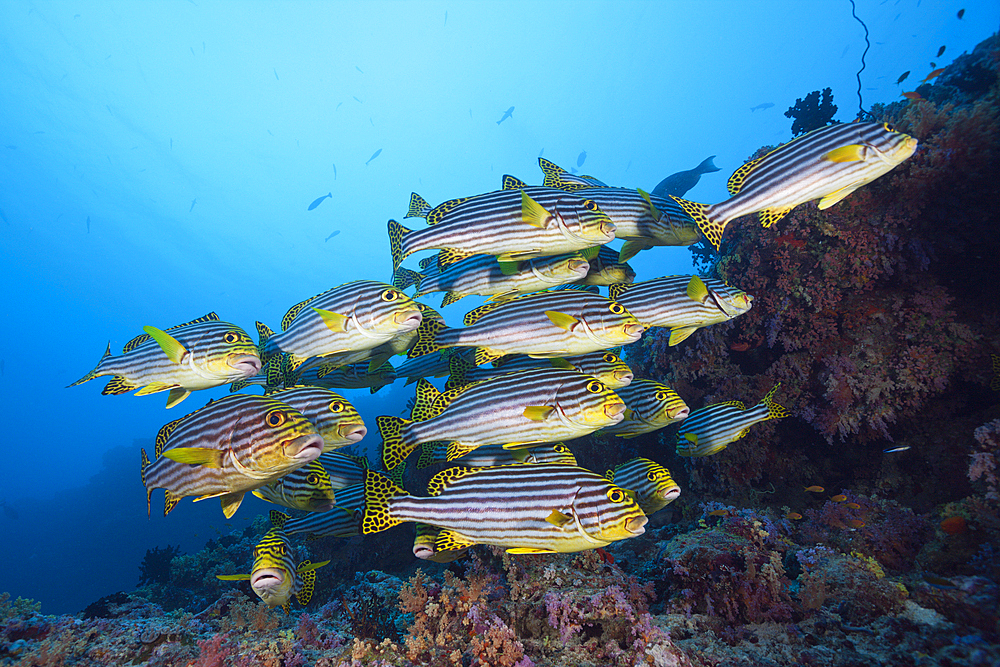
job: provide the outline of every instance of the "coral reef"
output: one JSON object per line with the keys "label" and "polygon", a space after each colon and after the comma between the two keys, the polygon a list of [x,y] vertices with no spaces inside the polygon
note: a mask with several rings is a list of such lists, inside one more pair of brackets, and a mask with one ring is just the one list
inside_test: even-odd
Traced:
{"label": "coral reef", "polygon": [[820,91],[813,91],[804,98],[797,98],[796,103],[784,112],[785,117],[794,118],[791,130],[793,135],[797,136],[825,126],[831,123],[838,109],[837,105],[833,104],[833,97],[831,88],[825,88],[822,92],[822,102],[820,98]]}

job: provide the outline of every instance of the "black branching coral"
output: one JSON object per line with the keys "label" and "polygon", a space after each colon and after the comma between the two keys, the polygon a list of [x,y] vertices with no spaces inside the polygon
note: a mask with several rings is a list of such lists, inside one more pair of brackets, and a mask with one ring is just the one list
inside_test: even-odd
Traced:
{"label": "black branching coral", "polygon": [[808,94],[805,99],[797,98],[796,103],[783,114],[787,117],[793,118],[792,133],[796,136],[825,126],[833,122],[833,117],[837,111],[838,107],[832,103],[833,97],[831,87],[822,90],[822,101],[820,101],[820,91],[814,91]]}

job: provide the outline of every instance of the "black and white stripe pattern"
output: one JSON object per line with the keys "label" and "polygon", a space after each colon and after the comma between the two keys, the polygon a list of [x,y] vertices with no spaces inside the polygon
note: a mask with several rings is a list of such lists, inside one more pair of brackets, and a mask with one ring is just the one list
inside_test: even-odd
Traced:
{"label": "black and white stripe pattern", "polygon": [[316,428],[325,441],[324,452],[360,442],[368,432],[361,417],[353,405],[337,393],[324,388],[312,386],[298,386],[268,394],[269,397],[287,404],[302,413]]}
{"label": "black and white stripe pattern", "polygon": [[686,457],[698,457],[711,455],[717,453],[736,440],[745,436],[751,426],[772,419],[782,418],[788,415],[787,409],[771,400],[779,385],[776,385],[758,404],[746,410],[741,401],[733,401],[710,405],[692,412],[688,418],[684,420],[677,435],[676,450],[678,455]]}
{"label": "black and white stripe pattern", "polygon": [[666,385],[649,379],[637,379],[625,387],[617,389],[616,392],[625,403],[627,407],[625,418],[617,424],[602,429],[602,433],[624,436],[629,438],[660,429],[674,422],[685,419],[689,412],[688,407],[678,394]]}
{"label": "black and white stripe pattern", "polygon": [[697,228],[694,222],[674,200],[647,194],[649,201],[636,189],[616,187],[602,187],[576,190],[576,194],[594,200],[616,226],[615,238],[642,240],[647,246],[681,246],[693,244],[698,238]]}
{"label": "black and white stripe pattern", "polygon": [[620,487],[633,493],[642,511],[648,516],[666,506],[680,495],[681,489],[671,477],[669,470],[652,460],[643,458],[636,458],[616,466],[613,471],[609,471],[606,477]]}
{"label": "black and white stripe pattern", "polygon": [[471,382],[497,377],[512,372],[541,368],[562,368],[566,370],[573,370],[596,378],[610,388],[616,390],[629,384],[634,376],[630,367],[612,351],[601,351],[580,355],[554,359],[537,359],[522,354],[496,361],[493,367],[475,367],[465,372],[465,379]]}

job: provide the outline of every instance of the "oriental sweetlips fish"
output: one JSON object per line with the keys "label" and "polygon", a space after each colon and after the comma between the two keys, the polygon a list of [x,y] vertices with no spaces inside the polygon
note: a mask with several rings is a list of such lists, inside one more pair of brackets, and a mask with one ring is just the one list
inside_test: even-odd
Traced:
{"label": "oriental sweetlips fish", "polygon": [[325,512],[336,506],[336,496],[329,475],[320,462],[316,460],[264,486],[252,491],[253,495],[263,500],[289,508],[311,512]]}
{"label": "oriental sweetlips fish", "polygon": [[387,470],[395,469],[420,443],[448,441],[448,459],[452,460],[482,445],[497,444],[512,448],[576,438],[621,421],[626,406],[615,393],[593,377],[560,369],[535,369],[505,375],[441,393],[426,380],[419,380],[416,389],[416,400],[409,420],[388,416],[377,416],[377,424],[383,440],[383,462]]}
{"label": "oriental sweetlips fish", "polygon": [[739,289],[733,288],[718,280],[685,275],[663,277],[629,285],[613,285],[609,287],[609,295],[635,316],[644,327],[665,327],[671,330],[668,342],[670,346],[679,344],[698,329],[735,318],[749,311],[752,306],[753,297]]}
{"label": "oriental sweetlips fish", "polygon": [[304,606],[310,599],[314,589],[316,574],[315,570],[329,563],[329,560],[313,564],[307,560],[296,564],[291,546],[283,528],[289,517],[273,509],[270,515],[272,527],[264,536],[254,549],[254,563],[250,574],[216,575],[220,580],[249,580],[252,588],[268,607],[281,606],[287,614],[290,610],[290,599],[294,595],[299,603]]}
{"label": "oriental sweetlips fish", "polygon": [[500,300],[521,293],[537,291],[568,283],[585,280],[590,268],[588,260],[580,253],[541,257],[517,263],[500,263],[495,255],[474,255],[448,267],[442,271],[437,269],[437,261],[433,262],[426,271],[420,273],[401,267],[395,271],[393,283],[400,290],[416,284],[415,298],[437,291],[445,292],[441,306],[445,307],[468,295],[490,296],[492,300]]}
{"label": "oriental sweetlips fish", "polygon": [[195,501],[220,496],[224,514],[228,519],[236,512],[246,492],[262,486],[314,460],[321,454],[324,442],[313,424],[297,410],[274,399],[255,395],[231,394],[164,426],[156,436],[155,459],[151,463],[143,449],[141,476],[147,491],[147,511],[153,488],[166,489],[164,515],[168,514],[184,496],[197,496]]}
{"label": "oriental sweetlips fish", "polygon": [[[686,246],[697,242],[699,236],[696,224],[673,199],[635,189],[608,186],[590,177],[573,175],[549,161],[539,158],[539,165],[544,175],[543,185],[575,193],[593,200],[615,225],[615,238],[625,240],[619,255],[619,261],[623,263],[642,250],[657,246]],[[511,189],[525,187],[523,183],[508,176],[504,180],[504,188]]]}
{"label": "oriental sweetlips fish", "polygon": [[122,356],[111,356],[109,345],[97,368],[69,386],[75,386],[104,375],[114,375],[102,391],[102,395],[116,395],[139,389],[136,395],[145,395],[169,390],[167,408],[173,407],[189,396],[192,390],[206,389],[254,376],[261,370],[261,363],[256,346],[244,330],[237,326],[220,320],[214,312],[193,321],[162,330],[150,326],[144,327],[145,333],[135,338],[125,345]]}
{"label": "oriental sweetlips fish", "polygon": [[514,554],[566,553],[606,546],[613,542],[642,534],[648,520],[636,503],[624,490],[593,472],[576,466],[553,464],[519,464],[484,468],[449,468],[435,475],[428,484],[428,497],[414,497],[384,475],[370,470],[366,472],[364,513],[362,521],[362,534],[372,534],[406,521],[417,521],[442,528],[433,545],[436,551],[447,551],[482,544],[499,546]]}
{"label": "oriental sweetlips fish", "polygon": [[669,470],[654,461],[643,458],[636,458],[618,465],[604,475],[609,481],[613,482],[635,498],[641,510],[648,516],[666,506],[680,495],[681,489],[671,477]]}
{"label": "oriental sweetlips fish", "polygon": [[268,397],[286,404],[301,412],[315,427],[324,440],[323,452],[327,452],[360,442],[367,433],[367,429],[356,408],[339,394],[324,388],[312,386],[297,386],[267,394]]}
{"label": "oriental sweetlips fish", "polygon": [[[455,463],[467,467],[485,467],[501,465],[536,463],[551,463],[571,465],[577,465],[577,461],[571,450],[562,442],[548,443],[522,449],[506,449],[501,445],[484,445],[467,454],[455,459]],[[448,461],[447,454],[447,443],[430,442],[421,444],[421,451],[416,467],[422,469],[434,464]]]}
{"label": "oriental sweetlips fish", "polygon": [[441,269],[475,254],[497,255],[502,262],[515,262],[542,256],[574,252],[610,242],[615,239],[615,226],[595,202],[584,197],[552,188],[534,186],[518,190],[502,190],[471,197],[449,200],[433,208],[416,193],[412,195],[407,217],[425,217],[430,227],[414,231],[405,228],[394,220],[389,220],[388,229],[394,271],[409,254],[423,250],[439,249],[438,264]]}
{"label": "oriental sweetlips fish", "polygon": [[439,322],[433,322],[426,328],[420,328],[418,341],[408,354],[412,358],[448,347],[476,347],[475,364],[479,365],[509,354],[524,354],[538,358],[564,357],[605,350],[637,341],[643,332],[643,326],[622,304],[599,295],[567,290],[537,293],[521,296],[499,303],[488,303],[467,313],[464,318],[465,328],[449,328]]}
{"label": "oriental sweetlips fish", "polygon": [[322,357],[342,352],[374,348],[396,336],[416,329],[422,321],[422,312],[415,302],[391,286],[377,281],[357,280],[329,290],[293,306],[282,319],[282,332],[275,334],[259,321],[257,326],[260,337],[260,347],[266,360],[280,353],[288,353],[290,366],[293,370],[312,357]]}
{"label": "oriental sweetlips fish", "polygon": [[617,424],[604,428],[601,433],[617,435],[626,438],[631,438],[660,429],[672,423],[685,419],[689,413],[689,408],[677,393],[667,386],[656,381],[645,379],[632,380],[628,386],[616,389],[616,392],[626,405],[625,418]]}
{"label": "oriental sweetlips fish", "polygon": [[629,384],[633,378],[633,371],[614,351],[604,351],[562,358],[536,359],[522,355],[504,357],[495,361],[492,368],[475,366],[463,357],[453,357],[450,361],[451,374],[446,385],[448,389],[518,371],[540,368],[558,368],[575,371],[594,377],[610,388],[616,390]]}
{"label": "oriental sweetlips fish", "polygon": [[604,286],[622,283],[630,283],[634,281],[636,274],[632,267],[623,261],[619,252],[601,245],[596,256],[589,258],[589,269],[585,278],[577,282],[576,285]]}
{"label": "oriental sweetlips fish", "polygon": [[731,198],[718,204],[704,205],[673,197],[694,220],[711,244],[718,250],[724,230],[730,220],[756,212],[763,227],[769,227],[798,205],[819,198],[818,209],[823,210],[839,202],[856,189],[880,177],[913,155],[918,140],[883,123],[841,123],[821,128],[796,138],[761,157],[744,164],[729,178],[728,187]]}
{"label": "oriental sweetlips fish", "polygon": [[773,419],[788,417],[788,411],[772,399],[779,386],[780,382],[756,405],[747,410],[741,401],[732,401],[710,405],[692,412],[683,422],[677,435],[676,452],[681,457],[698,457],[711,455],[719,452],[735,441],[745,436],[752,425]]}

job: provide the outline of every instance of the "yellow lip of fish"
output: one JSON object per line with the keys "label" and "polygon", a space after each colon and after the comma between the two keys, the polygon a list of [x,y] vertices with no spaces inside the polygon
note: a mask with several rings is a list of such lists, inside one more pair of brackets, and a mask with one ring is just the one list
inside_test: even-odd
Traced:
{"label": "yellow lip of fish", "polygon": [[227,365],[232,368],[243,373],[245,377],[252,377],[260,373],[262,366],[260,358],[255,354],[245,354],[235,353],[227,356],[226,361]]}
{"label": "yellow lip of fish", "polygon": [[630,370],[628,371],[615,371],[614,376],[615,380],[623,386],[628,386],[634,378],[634,373]]}
{"label": "yellow lip of fish", "polygon": [[308,462],[317,459],[322,452],[325,442],[321,436],[317,434],[305,434],[285,441],[282,445],[282,449],[286,457],[296,460],[304,460]]}
{"label": "yellow lip of fish", "polygon": [[291,596],[292,578],[280,568],[262,568],[253,572],[251,578],[251,586],[255,593],[269,606],[276,606],[286,604]]}
{"label": "yellow lip of fish", "polygon": [[414,330],[418,328],[422,320],[423,316],[420,310],[416,309],[410,309],[398,312],[393,315],[393,321],[402,327],[401,333]]}
{"label": "yellow lip of fish", "polygon": [[352,442],[357,442],[363,439],[367,433],[367,428],[364,424],[352,423],[345,423],[338,426],[338,433],[341,438],[348,440]]}

